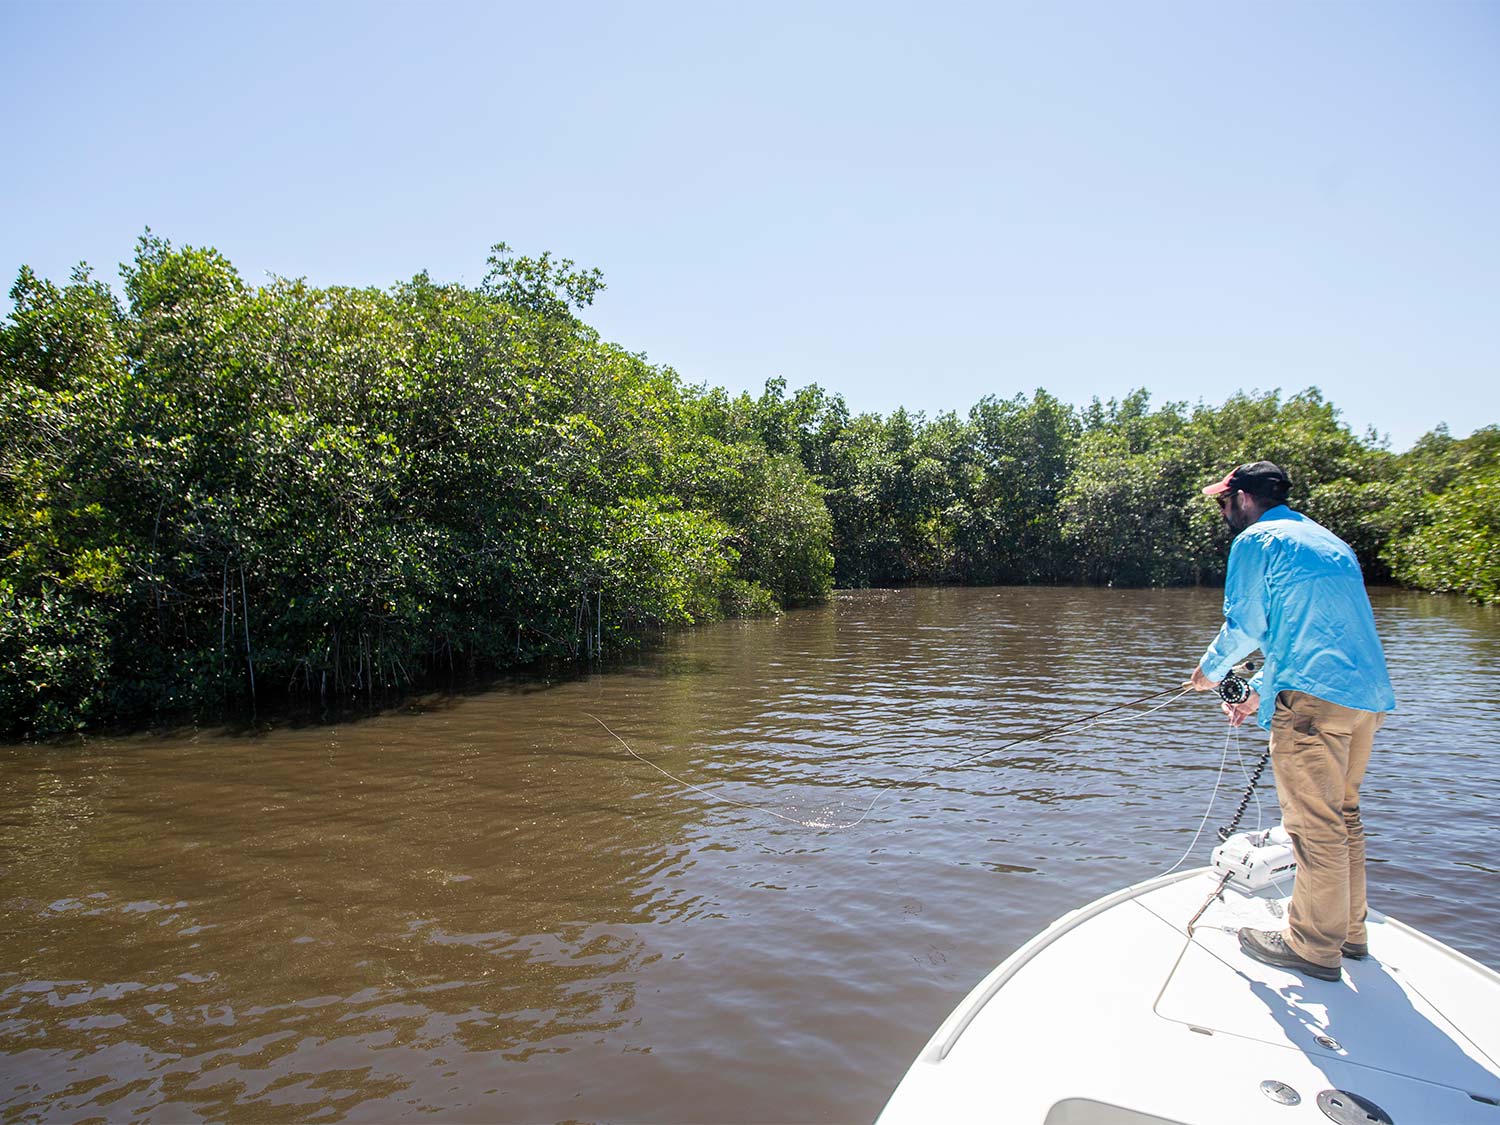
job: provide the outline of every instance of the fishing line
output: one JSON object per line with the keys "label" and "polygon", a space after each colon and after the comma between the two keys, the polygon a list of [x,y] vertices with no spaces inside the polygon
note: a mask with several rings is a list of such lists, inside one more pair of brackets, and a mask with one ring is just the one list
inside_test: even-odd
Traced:
{"label": "fishing line", "polygon": [[[941,763],[909,780],[915,781],[938,769],[955,769],[994,754],[1002,753],[1015,747],[1044,740],[1078,727],[1080,732],[1096,726],[1126,721],[1152,714],[1175,702],[1190,693],[1193,689],[1175,687],[1110,707],[1089,716],[1067,722],[1046,730],[1039,734],[1026,736],[993,749],[983,750],[952,763]],[[1113,720],[1104,720],[1102,716],[1155,699],[1173,692],[1179,692],[1173,698],[1138,715],[1132,714]]]}
{"label": "fishing line", "polygon": [[[911,785],[940,770],[959,768],[980,759],[1024,745],[1036,743],[1067,733],[1078,733],[1098,725],[1107,725],[1150,715],[1176,702],[1191,692],[1191,688],[1174,687],[1112,706],[1103,710],[1009,742],[999,747],[981,751],[951,763],[938,763],[905,780],[902,784]],[[863,823],[886,793],[899,783],[895,780],[888,781],[880,788],[857,818],[847,823],[832,823],[819,819],[807,819],[789,816],[763,805],[739,801],[680,778],[640,754],[596,715],[585,713],[596,722],[632,756],[677,783],[711,798],[740,807],[763,812],[786,822],[809,828],[833,831],[846,831]],[[1140,714],[1132,713],[1110,721],[1103,717],[1171,694],[1172,698]]]}
{"label": "fishing line", "polygon": [[1220,788],[1227,763],[1231,739],[1238,740],[1238,728],[1231,726],[1227,732],[1224,747],[1209,804],[1189,846],[1179,859],[1161,875],[1169,874],[1177,869],[1191,854],[1212,814],[1213,808]]}
{"label": "fishing line", "polygon": [[[1099,725],[1107,725],[1152,714],[1179,700],[1191,692],[1191,688],[1172,688],[1107,708],[1092,715],[1068,722],[1034,735],[1017,739],[997,748],[981,751],[953,763],[938,763],[906,780],[904,784],[911,785],[939,770],[956,769],[980,759],[1024,745],[1038,743],[1066,733],[1079,733]],[[1155,699],[1175,691],[1179,694],[1137,716],[1133,713],[1114,720],[1104,720],[1102,716]],[[857,819],[846,825],[833,826],[837,831],[852,828],[862,823],[870,814],[876,805],[897,782],[893,780],[884,784]]]}
{"label": "fishing line", "polygon": [[[1263,822],[1263,809],[1257,792],[1261,775],[1270,758],[1269,748],[1260,758],[1253,773],[1247,769],[1241,752],[1238,726],[1231,726],[1228,732],[1213,796],[1188,849],[1163,875],[1169,874],[1182,864],[1191,853],[1210,817],[1223,774],[1231,738],[1235,749],[1236,761],[1247,786],[1229,826],[1219,830],[1220,839],[1227,840],[1237,826],[1253,795],[1257,814],[1256,830],[1259,831]],[[1209,928],[1233,934],[1242,932],[1239,925],[1215,925],[1208,927],[1197,927],[1198,922],[1216,898],[1222,901],[1224,889],[1234,875],[1233,869],[1227,869],[1210,894],[1188,922],[1185,928],[1190,939],[1197,928]],[[1273,872],[1269,883],[1284,898],[1291,898],[1290,894]],[[1277,900],[1267,902],[1268,909],[1278,918],[1282,917],[1282,908]]]}
{"label": "fishing line", "polygon": [[676,783],[703,794],[712,799],[763,812],[780,819],[806,827],[810,826],[804,821],[790,817],[764,806],[742,802],[684,780],[671,773],[638,753],[620,736],[599,718],[591,713],[584,713],[602,727],[633,757],[642,762]]}

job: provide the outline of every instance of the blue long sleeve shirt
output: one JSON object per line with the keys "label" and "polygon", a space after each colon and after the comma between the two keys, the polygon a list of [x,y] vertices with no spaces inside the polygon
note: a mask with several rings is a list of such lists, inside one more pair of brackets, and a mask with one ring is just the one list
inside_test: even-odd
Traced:
{"label": "blue long sleeve shirt", "polygon": [[1269,728],[1278,691],[1298,690],[1346,707],[1379,712],[1394,710],[1395,702],[1383,652],[1357,558],[1349,546],[1321,525],[1281,504],[1266,511],[1258,521],[1237,535],[1231,547],[1225,584],[1224,625],[1200,661],[1202,672],[1216,682],[1259,647],[1265,663],[1250,685],[1260,693],[1259,724]]}

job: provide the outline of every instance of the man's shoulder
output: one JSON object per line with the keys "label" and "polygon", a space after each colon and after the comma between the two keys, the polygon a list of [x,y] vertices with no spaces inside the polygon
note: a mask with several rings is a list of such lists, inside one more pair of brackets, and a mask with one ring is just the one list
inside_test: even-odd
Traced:
{"label": "man's shoulder", "polygon": [[1283,505],[1270,510],[1247,529],[1245,534],[1253,534],[1263,540],[1282,538],[1310,538],[1335,537],[1331,531],[1310,517]]}
{"label": "man's shoulder", "polygon": [[1236,536],[1231,548],[1242,546],[1264,547],[1280,539],[1296,537],[1304,533],[1302,525],[1313,522],[1288,509],[1280,508],[1267,513]]}
{"label": "man's shoulder", "polygon": [[1299,558],[1309,554],[1322,559],[1340,559],[1340,565],[1351,561],[1358,568],[1357,557],[1351,547],[1331,530],[1304,514],[1283,506],[1272,510],[1248,529],[1245,534],[1255,533],[1255,541],[1260,548],[1284,551]]}

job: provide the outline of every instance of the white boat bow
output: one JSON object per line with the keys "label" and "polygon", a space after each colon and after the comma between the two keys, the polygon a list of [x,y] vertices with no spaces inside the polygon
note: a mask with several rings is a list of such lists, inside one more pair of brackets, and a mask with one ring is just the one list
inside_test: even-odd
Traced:
{"label": "white boat bow", "polygon": [[1257,962],[1240,951],[1238,928],[1283,929],[1287,899],[1275,885],[1252,893],[1230,882],[1188,933],[1188,923],[1220,881],[1210,867],[1157,878],[1119,891],[1061,918],[1005,960],[973,990],[934,1034],[891,1097],[879,1125],[976,1122],[1102,1125],[1371,1122],[1500,1124],[1500,974],[1410,927],[1371,911],[1368,960],[1345,960],[1341,980],[1329,983]]}

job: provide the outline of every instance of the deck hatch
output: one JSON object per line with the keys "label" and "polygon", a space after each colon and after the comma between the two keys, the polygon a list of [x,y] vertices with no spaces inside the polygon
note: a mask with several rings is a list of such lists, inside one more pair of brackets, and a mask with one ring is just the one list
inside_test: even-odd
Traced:
{"label": "deck hatch", "polygon": [[1337,1125],[1394,1125],[1391,1117],[1370,1099],[1345,1090],[1324,1090],[1317,1095],[1316,1104]]}

